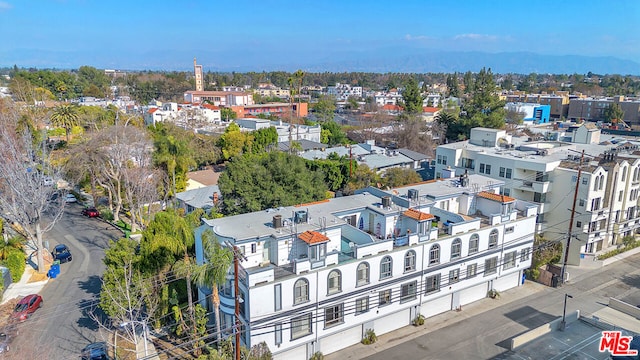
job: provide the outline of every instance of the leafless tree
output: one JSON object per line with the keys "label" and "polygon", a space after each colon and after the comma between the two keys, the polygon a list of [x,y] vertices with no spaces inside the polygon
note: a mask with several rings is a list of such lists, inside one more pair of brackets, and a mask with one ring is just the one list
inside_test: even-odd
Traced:
{"label": "leafless tree", "polygon": [[101,328],[109,333],[115,332],[114,341],[108,341],[112,346],[117,347],[116,338],[121,337],[134,344],[138,347],[140,340],[140,334],[146,341],[146,334],[151,318],[159,303],[158,297],[152,295],[151,286],[152,281],[143,278],[136,269],[131,259],[126,259],[118,269],[108,267],[103,278],[103,284],[101,290],[101,307],[107,307],[108,318],[104,316],[101,310],[95,307],[88,310],[88,316]]}
{"label": "leafless tree", "polygon": [[109,208],[114,216],[114,220],[118,221],[120,210],[124,207],[131,211],[132,231],[143,225],[142,218],[144,207],[158,199],[158,187],[162,179],[162,174],[152,168],[152,145],[151,141],[143,130],[133,126],[116,125],[99,132],[90,134],[85,140],[79,142],[70,148],[68,156],[69,160],[66,168],[70,177],[79,181],[88,178],[91,184],[94,203],[101,188],[109,198]]}
{"label": "leafless tree", "polygon": [[54,181],[60,178],[59,169],[51,163],[48,148],[44,141],[35,140],[29,128],[24,128],[20,133],[16,130],[20,114],[19,110],[11,100],[1,100],[0,105],[0,148],[4,157],[0,163],[0,215],[27,239],[29,245],[36,251],[38,272],[45,271],[44,256],[43,235],[52,229],[57,220],[62,216],[65,203],[61,195],[52,201],[52,196],[56,191],[53,185]]}
{"label": "leafless tree", "polygon": [[148,209],[147,218],[151,210],[151,203],[158,200],[158,188],[161,181],[163,172],[151,168],[150,159],[151,155],[149,153],[149,164],[139,167],[128,167],[123,171],[124,191],[124,199],[129,208],[131,215],[131,231],[137,231],[139,226],[144,227],[144,213],[145,205]]}

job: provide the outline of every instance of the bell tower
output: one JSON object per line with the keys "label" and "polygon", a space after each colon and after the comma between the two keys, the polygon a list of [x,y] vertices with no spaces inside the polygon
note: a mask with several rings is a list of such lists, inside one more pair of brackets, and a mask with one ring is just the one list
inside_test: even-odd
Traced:
{"label": "bell tower", "polygon": [[194,65],[195,85],[195,90],[198,91],[203,91],[203,74],[202,65],[197,65],[196,59],[194,56]]}

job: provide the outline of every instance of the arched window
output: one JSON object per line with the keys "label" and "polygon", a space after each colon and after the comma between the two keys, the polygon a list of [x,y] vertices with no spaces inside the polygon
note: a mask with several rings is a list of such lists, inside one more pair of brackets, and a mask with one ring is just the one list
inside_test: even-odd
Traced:
{"label": "arched window", "polygon": [[356,286],[360,286],[368,284],[370,280],[369,281],[370,269],[369,264],[365,262],[363,262],[358,265],[357,270],[357,282]]}
{"label": "arched window", "polygon": [[381,260],[380,267],[380,279],[384,279],[388,278],[392,276],[392,259],[390,256],[386,256]]}
{"label": "arched window", "polygon": [[598,190],[599,184],[599,176],[596,176],[595,179],[593,189],[594,191]]}
{"label": "arched window", "polygon": [[429,265],[439,264],[440,260],[440,247],[437,243],[430,248],[429,255]]}
{"label": "arched window", "polygon": [[451,259],[456,259],[461,257],[461,247],[462,243],[461,239],[457,238],[452,242],[451,249]]}
{"label": "arched window", "polygon": [[621,179],[622,181],[626,181],[625,177],[626,177],[627,168],[626,166],[622,168],[622,174]]}
{"label": "arched window", "polygon": [[600,177],[599,190],[602,190],[604,187],[604,174],[601,174]]}
{"label": "arched window", "polygon": [[488,248],[491,249],[497,247],[498,241],[499,232],[495,229],[493,230],[492,230],[489,236],[489,241]]}
{"label": "arched window", "polygon": [[294,305],[302,303],[309,301],[309,283],[305,278],[301,278],[296,281],[294,285]]}
{"label": "arched window", "polygon": [[407,272],[414,271],[416,268],[416,255],[415,251],[412,250],[408,250],[410,251],[407,251],[404,257],[404,271]]}
{"label": "arched window", "polygon": [[338,270],[334,270],[330,272],[328,276],[327,283],[328,294],[334,294],[341,291],[341,272]]}
{"label": "arched window", "polygon": [[469,244],[469,255],[477,253],[479,249],[479,236],[478,234],[474,234],[470,237]]}

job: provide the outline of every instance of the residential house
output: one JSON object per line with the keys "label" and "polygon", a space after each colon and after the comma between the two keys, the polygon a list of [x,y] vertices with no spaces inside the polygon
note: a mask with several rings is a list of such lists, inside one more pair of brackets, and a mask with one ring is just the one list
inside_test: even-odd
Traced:
{"label": "residential house", "polygon": [[213,208],[222,200],[221,193],[217,185],[207,186],[193,189],[182,192],[176,194],[176,198],[179,208],[183,209],[187,215],[197,209],[201,209],[208,213]]}

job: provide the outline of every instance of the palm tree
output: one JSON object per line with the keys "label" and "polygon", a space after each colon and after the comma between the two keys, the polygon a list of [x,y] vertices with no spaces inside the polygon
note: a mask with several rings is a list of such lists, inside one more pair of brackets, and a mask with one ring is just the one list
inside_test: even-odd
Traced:
{"label": "palm tree", "polygon": [[220,315],[219,311],[220,301],[218,291],[218,285],[224,283],[233,259],[233,254],[231,250],[225,247],[222,247],[211,230],[205,230],[202,235],[205,263],[196,267],[193,272],[193,279],[198,286],[211,287],[212,293],[212,302],[214,306],[214,311],[218,343],[220,343],[221,337]]}
{"label": "palm tree", "polygon": [[65,129],[67,144],[69,141],[69,137],[70,131],[73,126],[77,125],[79,116],[77,108],[75,105],[67,104],[62,104],[55,107],[50,117],[52,124],[57,127],[62,127]]}
{"label": "palm tree", "polygon": [[191,323],[195,328],[195,318],[193,305],[191,269],[195,265],[188,251],[194,246],[194,237],[192,229],[186,219],[181,217],[175,209],[168,209],[167,211],[159,212],[144,232],[144,237],[148,240],[150,245],[148,250],[152,252],[157,249],[163,247],[170,251],[175,256],[182,256],[173,265],[173,269],[176,273],[176,275],[185,277],[189,316]]}

